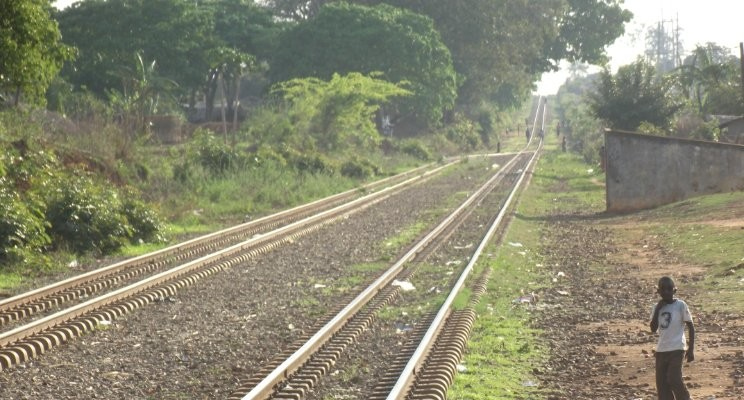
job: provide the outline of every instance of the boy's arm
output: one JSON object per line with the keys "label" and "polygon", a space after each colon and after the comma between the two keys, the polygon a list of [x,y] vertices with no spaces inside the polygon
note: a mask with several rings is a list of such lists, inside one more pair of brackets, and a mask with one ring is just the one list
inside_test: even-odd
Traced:
{"label": "boy's arm", "polygon": [[688,321],[686,324],[688,328],[689,332],[689,345],[687,350],[686,355],[687,362],[691,362],[694,361],[694,352],[695,334],[695,330],[694,325],[692,321]]}
{"label": "boy's arm", "polygon": [[654,333],[657,331],[659,323],[658,322],[659,313],[661,308],[663,304],[661,303],[664,301],[659,301],[656,306],[651,320],[650,323],[650,328],[652,333]]}

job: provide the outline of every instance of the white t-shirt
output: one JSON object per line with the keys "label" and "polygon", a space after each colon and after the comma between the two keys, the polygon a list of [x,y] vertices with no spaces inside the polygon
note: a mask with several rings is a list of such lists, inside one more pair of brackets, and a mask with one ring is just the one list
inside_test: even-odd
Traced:
{"label": "white t-shirt", "polygon": [[[685,326],[685,322],[692,322],[691,314],[686,303],[680,299],[676,299],[673,303],[663,305],[659,312],[658,323],[659,340],[656,349],[657,352],[664,352],[687,349],[686,340],[684,330]],[[654,305],[650,314],[652,319],[656,305]]]}

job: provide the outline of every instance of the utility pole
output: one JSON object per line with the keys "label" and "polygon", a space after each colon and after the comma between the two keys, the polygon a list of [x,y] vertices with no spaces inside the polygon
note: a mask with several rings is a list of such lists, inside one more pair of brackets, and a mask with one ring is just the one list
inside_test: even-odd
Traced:
{"label": "utility pole", "polygon": [[742,90],[742,107],[744,107],[744,42],[740,42],[740,63]]}

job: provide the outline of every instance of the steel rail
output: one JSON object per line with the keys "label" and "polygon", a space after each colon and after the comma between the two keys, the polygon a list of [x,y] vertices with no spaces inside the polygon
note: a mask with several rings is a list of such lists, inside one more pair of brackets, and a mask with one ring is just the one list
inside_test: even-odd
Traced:
{"label": "steel rail", "polygon": [[465,210],[480,199],[481,194],[491,189],[492,183],[501,177],[517,161],[518,157],[513,157],[509,162],[475,192],[471,195],[453,212],[416,244],[384,273],[380,276],[319,330],[288,358],[273,370],[244,396],[242,400],[267,399],[273,392],[275,386],[296,371],[316,352],[320,349],[329,337],[339,330],[350,318],[367,304],[373,297],[396,277],[403,270],[403,265],[412,259],[430,242],[443,231]]}
{"label": "steel rail", "polygon": [[261,244],[270,242],[274,239],[291,233],[314,224],[318,224],[329,218],[346,213],[373,201],[379,201],[386,196],[419,180],[435,174],[451,164],[447,164],[383,189],[371,194],[289,224],[262,235],[258,236],[160,273],[128,286],[98,297],[9,331],[0,334],[0,349],[57,325],[121,300],[192,272],[207,265],[226,261],[250,250]]}
{"label": "steel rail", "polygon": [[[210,241],[232,235],[236,235],[274,220],[280,220],[304,211],[310,211],[327,204],[331,204],[336,201],[340,201],[357,193],[360,189],[356,188],[270,215],[195,238],[150,253],[135,257],[42,287],[8,298],[0,300],[0,312],[8,311],[46,298],[50,296],[118,273],[127,269],[158,262],[164,259],[171,258],[178,254],[188,252],[199,246],[208,246]],[[363,186],[362,189],[369,190],[385,185],[392,181],[420,173],[422,177],[456,163],[451,160],[449,163],[429,171],[423,171],[432,167],[430,164]]]}
{"label": "steel rail", "polygon": [[[443,326],[451,310],[451,306],[457,296],[464,285],[466,280],[478,261],[481,254],[499,227],[512,201],[518,192],[523,181],[534,164],[542,147],[542,141],[540,141],[525,170],[516,183],[504,204],[466,266],[460,275],[458,280],[450,292],[413,355],[410,359],[393,388],[387,397],[388,400],[404,399],[416,377],[416,373],[423,364]],[[539,113],[540,105],[538,99],[538,105],[535,122]]]}

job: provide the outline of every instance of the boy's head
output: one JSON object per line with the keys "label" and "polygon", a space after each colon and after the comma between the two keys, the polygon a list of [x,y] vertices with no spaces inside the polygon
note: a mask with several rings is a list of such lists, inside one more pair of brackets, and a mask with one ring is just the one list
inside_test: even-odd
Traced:
{"label": "boy's head", "polygon": [[676,292],[676,286],[674,281],[671,277],[665,276],[659,279],[658,284],[657,293],[661,296],[663,300],[668,301],[673,300],[673,297]]}

